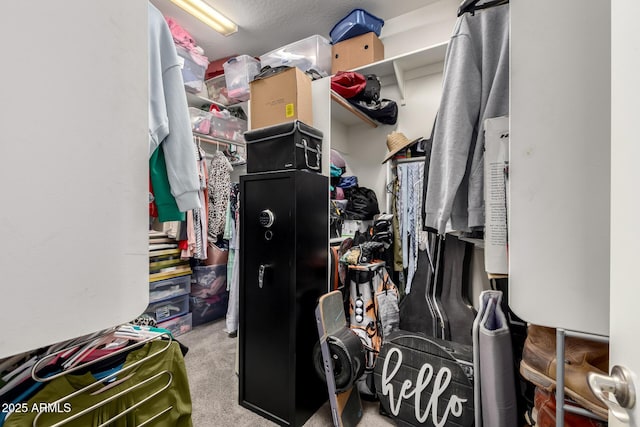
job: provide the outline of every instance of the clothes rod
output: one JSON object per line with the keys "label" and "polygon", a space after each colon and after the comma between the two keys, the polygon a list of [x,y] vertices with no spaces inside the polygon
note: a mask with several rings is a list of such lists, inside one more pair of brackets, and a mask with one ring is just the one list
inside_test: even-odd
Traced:
{"label": "clothes rod", "polygon": [[397,158],[396,163],[400,164],[403,163],[424,162],[425,160],[425,156],[419,156],[421,157],[404,158],[398,159]]}
{"label": "clothes rod", "polygon": [[193,137],[195,141],[201,142],[205,142],[209,144],[216,145],[221,145],[219,144],[230,146],[232,145],[242,147],[246,146],[245,142],[234,141],[226,139],[214,137],[207,135],[197,133],[193,131]]}

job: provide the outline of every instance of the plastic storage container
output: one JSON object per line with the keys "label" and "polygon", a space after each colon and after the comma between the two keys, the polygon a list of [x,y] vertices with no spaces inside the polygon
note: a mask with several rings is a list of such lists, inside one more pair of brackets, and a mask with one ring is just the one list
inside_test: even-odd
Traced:
{"label": "plastic storage container", "polygon": [[249,83],[260,71],[260,62],[251,56],[245,55],[240,55],[225,62],[223,66],[228,95],[233,98],[243,101],[248,100],[250,95],[249,88]]}
{"label": "plastic storage container", "polygon": [[260,56],[261,67],[269,66],[273,67],[282,66],[294,66],[299,68],[305,72],[313,69],[323,76],[331,75],[331,67],[332,55],[330,42],[325,38],[319,35],[312,36],[279,48]]}
{"label": "plastic storage container", "polygon": [[152,303],[179,296],[189,294],[191,290],[191,275],[186,275],[150,283],[149,301]]}
{"label": "plastic storage container", "polygon": [[207,135],[211,133],[212,121],[212,114],[208,112],[193,107],[189,107],[189,111],[192,131],[198,133]]}
{"label": "plastic storage container", "polygon": [[169,330],[174,338],[184,334],[192,330],[192,313],[187,313],[183,315],[160,323],[159,322],[158,327]]}
{"label": "plastic storage container", "polygon": [[214,137],[233,141],[242,142],[244,141],[243,133],[247,130],[247,123],[246,121],[230,115],[229,111],[210,111],[211,121],[211,128],[209,134]]}
{"label": "plastic storage container", "polygon": [[219,319],[225,316],[227,312],[229,296],[229,292],[225,291],[221,293],[207,298],[194,297],[194,296],[189,297],[190,307],[192,318],[192,325],[196,326]]}
{"label": "plastic storage container", "polygon": [[193,267],[193,274],[191,277],[191,292],[190,294],[192,297],[207,298],[226,292],[227,288],[227,264],[218,264],[220,265],[202,266],[197,266]]}
{"label": "plastic storage container", "polygon": [[181,70],[185,88],[188,91],[192,93],[198,93],[203,89],[205,72],[208,64],[201,65],[193,59],[189,52],[176,44],[176,50],[181,60]]}
{"label": "plastic storage container", "polygon": [[225,75],[223,74],[205,81],[205,84],[207,88],[208,98],[213,101],[226,106],[236,104],[241,101],[237,99],[230,97],[228,93],[226,82]]}
{"label": "plastic storage container", "polygon": [[379,37],[385,21],[373,15],[362,9],[355,9],[335,25],[330,32],[331,42],[334,44],[359,35],[369,32],[373,32]]}
{"label": "plastic storage container", "polygon": [[149,305],[145,311],[146,314],[154,318],[158,323],[186,314],[189,310],[189,295],[184,295],[156,302]]}

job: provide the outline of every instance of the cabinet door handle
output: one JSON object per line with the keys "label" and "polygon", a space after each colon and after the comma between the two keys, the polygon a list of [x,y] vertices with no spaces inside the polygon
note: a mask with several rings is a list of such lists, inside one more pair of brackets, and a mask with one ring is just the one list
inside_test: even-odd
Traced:
{"label": "cabinet door handle", "polygon": [[262,289],[264,285],[265,276],[266,270],[272,266],[271,264],[262,264],[259,266],[258,277],[258,285],[260,289]]}
{"label": "cabinet door handle", "polygon": [[[629,423],[629,414],[625,409],[632,409],[635,405],[636,395],[631,372],[623,366],[616,365],[612,367],[611,375],[604,375],[593,372],[588,373],[588,385],[597,398],[607,406],[613,416],[624,423]],[[609,399],[606,393],[611,394],[615,397],[615,402]]]}

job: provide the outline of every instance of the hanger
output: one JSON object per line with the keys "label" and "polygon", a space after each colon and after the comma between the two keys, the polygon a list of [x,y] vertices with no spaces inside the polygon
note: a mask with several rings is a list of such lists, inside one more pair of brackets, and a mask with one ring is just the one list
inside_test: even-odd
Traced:
{"label": "hanger", "polygon": [[475,11],[489,8],[509,3],[509,0],[497,0],[489,1],[480,5],[477,4],[481,1],[479,0],[464,0],[458,9],[457,17],[459,17],[466,13],[470,12],[473,15]]}
{"label": "hanger", "polygon": [[164,414],[172,410],[174,406],[169,406],[169,407],[161,411],[142,423],[138,425],[138,427],[142,427],[147,425],[151,423]]}
{"label": "hanger", "polygon": [[[170,334],[162,329],[154,328],[145,328],[133,325],[124,325],[115,331],[111,330],[102,335],[103,337],[111,334],[115,337],[124,338],[128,338],[136,342],[113,352],[85,363],[76,365],[56,374],[46,377],[39,377],[38,373],[42,368],[48,364],[50,359],[54,359],[61,354],[69,351],[69,349],[63,349],[45,356],[33,365],[31,369],[31,375],[34,380],[40,382],[47,382],[70,373],[74,372],[119,354],[130,351],[131,349],[143,346],[146,343],[164,336],[168,337],[170,343],[172,338]],[[85,345],[94,341],[93,339],[78,343],[73,347],[84,347]],[[106,377],[104,380],[110,377]]]}
{"label": "hanger", "polygon": [[[44,378],[38,376],[37,372],[51,360],[70,350],[63,349],[45,356],[34,364],[31,369],[31,377],[38,382],[47,382],[86,367],[134,348],[142,346],[149,342],[163,338],[167,338],[167,343],[159,350],[149,355],[78,390],[51,403],[53,405],[60,405],[78,395],[87,392],[124,373],[129,371],[166,351],[172,343],[173,337],[169,332],[163,329],[133,325],[124,325],[117,328],[111,328],[97,337],[113,334],[117,336],[138,339],[132,344],[89,362],[74,367]],[[113,418],[119,417],[145,402],[150,398],[155,396],[170,386],[172,379],[172,373],[164,371],[144,381],[129,388],[114,396],[64,420],[55,425],[62,425],[132,390],[139,387],[166,372],[171,377],[165,387]],[[73,347],[81,347],[95,339],[96,335],[91,335],[90,339],[76,343]],[[36,421],[42,413],[39,413],[32,424],[36,426]],[[101,425],[108,425],[113,420]],[[9,411],[5,420],[11,415]],[[120,383],[125,379],[116,381]]]}
{"label": "hanger", "polygon": [[[129,413],[166,390],[171,386],[173,378],[173,374],[166,369],[112,396],[64,419],[54,424],[44,424],[48,427],[58,427],[64,425],[113,401],[135,390],[148,384],[161,377],[166,375],[168,379],[161,388],[155,391],[141,400],[130,406],[125,410],[119,413],[98,426],[99,427],[107,426],[117,420]],[[73,396],[92,386],[92,384],[83,389],[55,401],[51,405],[60,405]],[[39,412],[33,422],[33,426],[38,426],[39,418],[47,412]],[[154,415],[151,419],[155,419],[173,408],[169,407]],[[148,420],[140,425],[146,425],[150,420]],[[156,352],[153,356],[161,352]],[[140,362],[147,360],[146,358]]]}

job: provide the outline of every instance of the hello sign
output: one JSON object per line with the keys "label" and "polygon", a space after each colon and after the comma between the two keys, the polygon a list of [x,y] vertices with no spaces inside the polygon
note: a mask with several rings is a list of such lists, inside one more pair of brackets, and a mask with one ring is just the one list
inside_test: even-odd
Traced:
{"label": "hello sign", "polygon": [[392,418],[410,425],[421,425],[438,427],[455,426],[472,426],[474,422],[472,368],[472,347],[428,337],[421,334],[397,331],[386,338],[376,362],[374,376],[376,388],[382,407]]}

